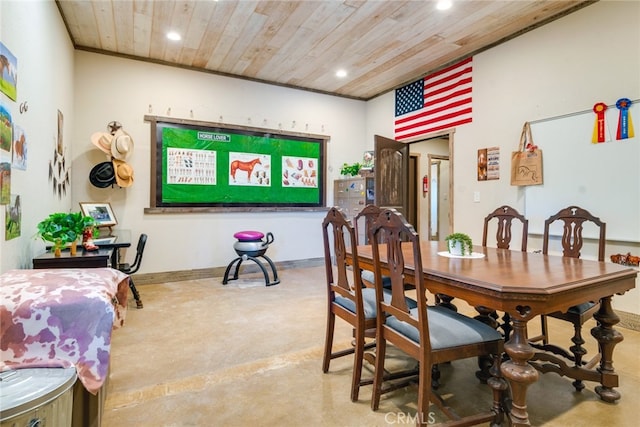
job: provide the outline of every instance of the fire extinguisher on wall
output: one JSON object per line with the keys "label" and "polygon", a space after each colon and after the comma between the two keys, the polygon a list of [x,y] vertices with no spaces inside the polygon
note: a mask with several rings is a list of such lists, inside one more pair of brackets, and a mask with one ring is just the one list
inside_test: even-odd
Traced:
{"label": "fire extinguisher on wall", "polygon": [[423,197],[427,197],[426,196],[428,192],[428,177],[426,174],[423,178]]}

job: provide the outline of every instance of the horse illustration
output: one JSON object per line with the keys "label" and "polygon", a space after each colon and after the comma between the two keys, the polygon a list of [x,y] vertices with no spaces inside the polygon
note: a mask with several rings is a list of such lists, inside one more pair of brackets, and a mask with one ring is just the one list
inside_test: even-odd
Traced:
{"label": "horse illustration", "polygon": [[10,63],[8,59],[5,55],[1,55],[0,53],[0,78],[3,78],[5,70],[5,67],[8,71],[9,69]]}
{"label": "horse illustration", "polygon": [[235,160],[231,162],[230,171],[232,177],[235,183],[236,177],[236,172],[239,170],[247,172],[247,177],[248,181],[250,181],[253,170],[256,164],[261,164],[259,157],[250,161],[244,162],[246,161]]}
{"label": "horse illustration", "polygon": [[[5,80],[11,83],[12,79],[14,84],[15,84],[17,77],[15,67],[11,63],[8,58],[4,55],[0,54],[0,80]],[[5,79],[5,70],[7,76],[9,80]]]}
{"label": "horse illustration", "polygon": [[19,138],[18,139],[14,141],[14,149],[15,163],[19,164],[23,164],[25,160],[25,150],[26,142],[24,134],[21,134]]}

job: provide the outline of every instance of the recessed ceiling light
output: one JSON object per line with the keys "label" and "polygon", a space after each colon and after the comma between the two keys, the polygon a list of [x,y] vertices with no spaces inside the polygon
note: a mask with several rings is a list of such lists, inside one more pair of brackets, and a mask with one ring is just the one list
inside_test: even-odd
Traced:
{"label": "recessed ceiling light", "polygon": [[452,1],[450,0],[439,0],[437,3],[436,8],[439,10],[447,10],[451,8],[452,6]]}
{"label": "recessed ceiling light", "polygon": [[166,37],[171,40],[176,41],[177,41],[181,40],[181,36],[176,32],[172,32],[174,31],[167,33]]}
{"label": "recessed ceiling light", "polygon": [[343,69],[336,71],[336,77],[343,78],[347,76],[347,74],[346,70],[341,70]]}

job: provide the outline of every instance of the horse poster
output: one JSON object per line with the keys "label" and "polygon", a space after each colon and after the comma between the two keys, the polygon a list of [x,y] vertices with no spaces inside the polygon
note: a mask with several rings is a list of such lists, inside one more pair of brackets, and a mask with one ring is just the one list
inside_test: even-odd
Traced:
{"label": "horse poster", "polygon": [[152,207],[238,207],[243,208],[270,207],[323,207],[325,198],[325,153],[328,137],[297,134],[271,130],[180,119],[146,117],[152,121],[151,131],[156,140],[156,145],[152,173],[156,180],[152,184]]}

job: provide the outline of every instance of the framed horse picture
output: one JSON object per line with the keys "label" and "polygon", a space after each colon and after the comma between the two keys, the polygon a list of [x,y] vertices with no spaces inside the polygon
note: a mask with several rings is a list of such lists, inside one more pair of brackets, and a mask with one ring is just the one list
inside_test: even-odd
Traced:
{"label": "framed horse picture", "polygon": [[152,136],[156,143],[152,161],[152,207],[171,208],[287,208],[300,207],[309,208],[325,206],[325,155],[327,136],[305,134],[215,123],[146,116],[145,119],[151,122]]}
{"label": "framed horse picture", "polygon": [[95,221],[98,227],[108,227],[110,228],[117,225],[117,219],[109,202],[79,202],[80,208],[83,215],[92,217]]}

